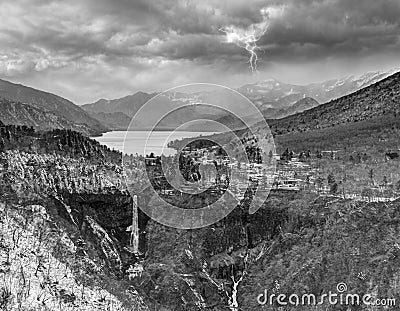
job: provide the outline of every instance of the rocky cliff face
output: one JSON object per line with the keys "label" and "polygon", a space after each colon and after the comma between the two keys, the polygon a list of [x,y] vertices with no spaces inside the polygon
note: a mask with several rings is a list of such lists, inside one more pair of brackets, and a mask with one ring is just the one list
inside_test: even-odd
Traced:
{"label": "rocky cliff face", "polygon": [[102,228],[98,224],[94,218],[86,216],[88,227],[84,230],[79,229],[76,221],[72,216],[72,210],[58,200],[54,201],[43,200],[39,198],[32,198],[31,202],[7,196],[2,198],[0,205],[0,229],[1,233],[0,246],[0,310],[18,310],[22,309],[37,310],[75,310],[84,308],[88,310],[105,310],[110,308],[114,310],[147,310],[146,306],[136,291],[130,288],[122,278],[118,276],[118,271],[122,268],[118,265],[119,255],[112,237]]}
{"label": "rocky cliff face", "polygon": [[[241,277],[249,264],[260,254],[266,246],[264,238],[271,240],[279,234],[279,226],[284,226],[287,216],[284,209],[276,206],[276,202],[272,201],[256,215],[249,215],[242,209],[237,209],[225,219],[212,226],[196,230],[179,230],[165,227],[151,220],[139,210],[140,250],[144,257],[138,258],[128,251],[130,233],[125,230],[131,225],[132,213],[132,201],[129,195],[123,193],[105,194],[76,194],[62,193],[52,198],[47,204],[46,209],[51,218],[66,230],[68,236],[75,248],[77,255],[89,258],[104,270],[101,272],[120,281],[120,287],[129,288],[129,284],[134,286],[151,310],[197,310],[214,305],[217,310],[237,303],[237,292]],[[128,280],[128,269],[139,261],[143,260],[144,271],[141,276]],[[148,199],[142,197],[138,204],[146,204]],[[287,202],[286,196],[280,196],[281,203]]]}
{"label": "rocky cliff face", "polygon": [[87,241],[86,246],[82,246],[82,251],[87,252],[96,249],[104,265],[121,277],[130,265],[135,263],[135,256],[127,251],[127,246],[129,246],[129,233],[125,230],[131,225],[132,213],[132,201],[129,195],[123,194],[76,194],[64,193],[56,197],[53,197],[53,202],[57,207],[54,211],[54,215],[60,217],[69,223],[78,230],[81,239]]}
{"label": "rocky cliff face", "polygon": [[[139,258],[144,270],[133,278],[129,278],[128,268],[139,260],[125,248],[129,243],[129,234],[125,229],[131,224],[132,202],[128,194],[121,193],[73,194],[59,193],[51,198],[36,197],[29,200],[3,197],[10,203],[0,205],[2,239],[0,273],[19,285],[10,290],[6,282],[0,290],[5,293],[3,303],[9,305],[33,301],[45,302],[50,309],[58,302],[66,311],[86,304],[89,310],[104,310],[105,306],[113,304],[116,310],[204,310],[260,310],[256,297],[266,289],[281,293],[302,293],[305,288],[316,295],[340,282],[345,282],[357,291],[372,291],[378,283],[381,297],[399,297],[398,276],[398,202],[387,204],[360,204],[345,200],[319,198],[315,195],[300,193],[273,193],[257,213],[249,216],[247,201],[224,219],[208,227],[195,230],[179,230],[163,226],[139,214],[139,227],[146,244],[140,243],[144,257]],[[30,295],[23,279],[32,281]],[[146,198],[141,197],[138,204],[146,204]],[[274,306],[267,306],[266,310],[276,310]],[[315,310],[327,310],[325,306]]]}

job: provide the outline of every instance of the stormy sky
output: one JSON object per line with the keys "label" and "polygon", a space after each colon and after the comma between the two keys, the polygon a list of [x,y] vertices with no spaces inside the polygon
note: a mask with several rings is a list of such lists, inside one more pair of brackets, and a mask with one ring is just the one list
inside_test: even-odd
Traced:
{"label": "stormy sky", "polygon": [[[61,95],[79,104],[95,101],[100,98],[118,98],[140,90],[150,92],[192,82],[212,82],[234,87],[272,77],[288,82],[302,84],[374,70],[384,70],[400,66],[400,0],[183,0],[20,0],[0,0],[0,78],[28,85]],[[229,27],[242,35],[253,29],[267,30],[259,37],[257,54],[259,59],[256,73],[249,69],[249,53],[229,40],[222,30]]]}

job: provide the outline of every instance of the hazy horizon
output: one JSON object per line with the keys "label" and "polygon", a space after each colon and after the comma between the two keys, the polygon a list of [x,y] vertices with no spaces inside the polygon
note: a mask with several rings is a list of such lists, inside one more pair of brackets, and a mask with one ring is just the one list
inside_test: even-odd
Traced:
{"label": "hazy horizon", "polygon": [[[280,82],[290,84],[302,86],[321,83],[331,80],[345,78],[353,76],[357,77],[367,73],[378,72],[383,72],[393,70],[400,71],[400,67],[391,67],[384,70],[368,71],[355,74],[350,73],[344,76],[339,76],[328,78],[323,80],[315,81],[311,81],[307,83],[302,83],[290,82],[279,79],[275,77],[268,77],[261,80],[257,80],[239,85],[231,87],[232,89],[236,89],[247,84],[255,83],[265,81],[269,79],[274,79]],[[90,102],[83,102],[81,103],[75,102],[71,99],[54,92],[48,89],[38,88],[38,90],[58,95],[68,100],[72,101],[75,105],[81,106],[87,104],[91,104],[96,102],[100,100],[116,100],[125,97],[133,95],[141,92],[149,94],[160,93],[167,91],[168,90],[155,90],[145,91],[140,89],[132,91],[131,93],[122,94],[122,95],[118,97],[108,98],[103,98],[105,97],[95,99]],[[11,79],[0,77],[0,79],[5,80],[11,82],[15,84],[22,84],[27,87],[37,88],[28,84],[24,84],[18,81],[14,81]],[[207,84],[207,82],[197,82],[199,83],[203,83]],[[227,85],[219,84],[225,86]],[[178,87],[177,85],[173,87]]]}

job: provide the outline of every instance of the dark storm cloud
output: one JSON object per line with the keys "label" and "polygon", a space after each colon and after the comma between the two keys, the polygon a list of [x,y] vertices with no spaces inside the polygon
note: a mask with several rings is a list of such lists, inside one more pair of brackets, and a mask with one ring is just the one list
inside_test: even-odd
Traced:
{"label": "dark storm cloud", "polygon": [[[285,9],[280,17],[271,21],[268,31],[259,42],[262,47],[271,52],[272,56],[281,57],[321,58],[352,54],[355,53],[370,54],[387,49],[399,48],[400,20],[400,1],[396,0],[381,1],[371,0],[354,1],[356,0],[316,1],[299,0],[299,1],[287,1],[284,5]],[[282,5],[283,1],[275,2]]]}
{"label": "dark storm cloud", "polygon": [[[14,54],[20,61],[33,64],[43,57],[53,58],[52,64],[57,64],[56,58],[74,61],[84,58],[101,56],[112,60],[119,57],[128,59],[158,57],[168,60],[185,60],[214,63],[219,59],[231,56],[234,60],[238,51],[237,47],[221,44],[224,35],[219,31],[220,27],[233,24],[245,27],[262,20],[260,12],[261,1],[254,1],[252,6],[237,0],[227,2],[219,1],[182,1],[168,0],[155,2],[142,0],[129,1],[125,0],[95,0],[62,2],[46,0],[15,3],[11,1],[3,1],[2,8],[4,18],[0,30],[1,35],[7,42],[4,54],[11,54],[6,49],[13,49]],[[20,66],[24,70],[33,66]],[[15,66],[11,66],[11,71],[16,70]],[[8,59],[11,64],[16,59]],[[6,11],[13,11],[11,15]],[[29,49],[30,55],[26,54]]]}
{"label": "dark storm cloud", "polygon": [[[167,0],[163,1],[129,0],[107,0],[71,1],[69,5],[78,9],[62,14],[64,7],[55,2],[42,0],[39,4],[31,1],[32,12],[53,8],[61,10],[56,14],[65,19],[65,23],[59,18],[45,18],[32,21],[28,18],[23,19],[30,30],[20,31],[11,28],[2,30],[13,42],[20,42],[21,46],[30,42],[51,52],[60,53],[67,57],[75,57],[93,55],[105,55],[111,57],[136,57],[157,56],[165,58],[216,62],[221,58],[236,58],[235,54],[240,53],[239,48],[226,46],[220,27],[232,25],[245,28],[263,21],[261,10],[271,8],[278,10],[278,14],[269,16],[269,29],[259,42],[267,55],[279,57],[324,57],[336,53],[374,52],[375,49],[390,48],[399,44],[399,32],[400,0],[361,0],[341,0],[251,1],[185,1]],[[30,2],[26,1],[23,6],[28,13]],[[293,50],[293,56],[287,49]]]}
{"label": "dark storm cloud", "polygon": [[[247,72],[249,54],[245,50],[227,41],[221,27],[233,26],[245,30],[254,25],[269,24],[267,32],[257,42],[263,51],[259,51],[259,70],[263,72],[282,65],[321,62],[325,60],[356,57],[370,57],[378,54],[399,51],[400,15],[400,0],[394,0],[176,0],[149,1],[145,0],[73,0],[67,1],[45,0],[1,0],[0,5],[0,75],[4,77],[24,78],[28,82],[42,79],[44,83],[57,84],[57,90],[67,89],[66,95],[75,93],[73,89],[83,81],[92,85],[85,88],[104,94],[104,86],[114,84],[110,87],[122,93],[135,87],[156,90],[173,82],[186,81],[188,75],[194,79],[212,78],[226,80],[226,73],[243,77]],[[159,83],[166,76],[168,83]],[[116,81],[110,83],[110,77]]]}

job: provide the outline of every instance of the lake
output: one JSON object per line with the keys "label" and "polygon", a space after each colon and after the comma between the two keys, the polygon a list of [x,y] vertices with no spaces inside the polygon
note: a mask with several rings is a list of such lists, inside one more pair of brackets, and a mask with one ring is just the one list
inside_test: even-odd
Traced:
{"label": "lake", "polygon": [[[152,132],[149,138],[150,131],[112,131],[104,134],[100,137],[92,137],[96,140],[112,149],[115,149],[130,154],[136,154],[142,155],[149,154],[152,152],[156,155],[164,154],[165,156],[171,155],[176,153],[175,149],[169,148],[166,145],[171,141],[184,138],[190,138],[192,137],[212,135],[214,133],[208,132],[197,132],[177,131],[173,132],[167,131],[156,131]],[[124,145],[125,136],[126,137],[125,146]],[[147,148],[144,150],[144,145]],[[149,137],[147,145],[146,142]]]}

